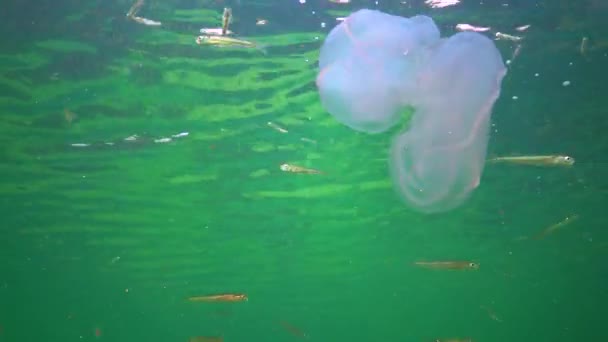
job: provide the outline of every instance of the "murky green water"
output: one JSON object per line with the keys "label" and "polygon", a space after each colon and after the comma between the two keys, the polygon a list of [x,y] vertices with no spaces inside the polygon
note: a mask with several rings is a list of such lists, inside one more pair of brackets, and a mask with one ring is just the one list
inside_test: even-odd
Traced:
{"label": "murky green water", "polygon": [[[577,341],[606,339],[605,320],[608,243],[606,207],[608,134],[606,83],[608,54],[607,7],[600,1],[470,2],[435,10],[418,1],[413,3],[358,1],[343,6],[325,1],[147,1],[140,14],[163,23],[161,27],[147,27],[125,19],[131,1],[118,1],[9,3],[0,15],[0,177],[0,256],[0,341],[187,341],[192,336],[223,336],[224,341],[429,341],[439,338],[471,337],[475,341]],[[387,162],[391,133],[369,136],[340,125],[321,107],[315,84],[319,47],[336,19],[365,6],[404,16],[432,15],[445,35],[453,34],[455,23],[467,22],[514,34],[517,26],[531,23],[519,54],[511,64],[494,110],[489,155],[569,154],[577,159],[573,168],[543,168],[487,165],[479,188],[465,205],[445,214],[425,215],[409,209],[393,191]],[[234,8],[233,30],[242,37],[266,46],[267,51],[202,47],[193,42],[201,27],[218,27],[224,5]],[[478,271],[434,271],[412,266],[418,260],[472,260],[481,264]],[[188,303],[187,297],[220,293],[246,293],[249,301],[235,303]],[[325,175],[297,175],[280,171],[283,162],[325,171]],[[579,218],[541,240],[528,239],[573,214]],[[505,60],[511,57],[516,44],[496,41]],[[579,50],[582,37],[590,39],[583,53]],[[255,26],[258,18],[268,19],[268,25]],[[283,134],[267,122],[289,130]],[[285,322],[305,334],[285,328]],[[170,142],[155,140],[174,136]]]}

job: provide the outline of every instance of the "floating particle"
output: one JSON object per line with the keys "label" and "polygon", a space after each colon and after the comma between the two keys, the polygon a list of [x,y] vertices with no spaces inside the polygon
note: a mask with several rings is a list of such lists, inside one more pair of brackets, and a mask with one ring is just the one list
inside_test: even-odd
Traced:
{"label": "floating particle", "polygon": [[514,100],[518,100],[518,96],[513,96],[512,99]]}
{"label": "floating particle", "polygon": [[535,73],[534,75],[535,77],[539,77],[540,74],[539,73]]}
{"label": "floating particle", "polygon": [[562,86],[566,87],[570,85],[570,81],[567,80],[563,82],[562,85]]}

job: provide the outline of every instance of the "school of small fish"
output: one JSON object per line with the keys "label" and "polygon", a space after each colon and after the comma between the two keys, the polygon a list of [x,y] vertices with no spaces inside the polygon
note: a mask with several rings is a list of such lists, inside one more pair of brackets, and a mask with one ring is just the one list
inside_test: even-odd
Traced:
{"label": "school of small fish", "polygon": [[[256,49],[266,54],[265,46],[254,42],[233,37],[235,33],[229,29],[233,19],[233,10],[227,6],[222,12],[221,27],[213,28],[200,28],[200,34],[195,39],[195,44],[203,46],[226,47]],[[575,163],[575,159],[568,155],[557,154],[553,155],[524,155],[500,156],[487,159],[487,164],[500,164],[541,167],[566,168],[572,167]],[[77,148],[94,147],[129,146],[138,143],[168,143],[187,136],[189,132],[182,132],[163,137],[142,137],[135,134],[118,141],[84,142],[73,143],[69,145]],[[469,260],[436,260],[434,261],[414,261],[413,265],[425,269],[449,271],[477,271],[480,267],[479,263]],[[188,297],[187,301],[197,303],[227,303],[248,302],[248,295],[240,293],[223,293],[225,294],[204,295]],[[549,226],[532,237],[535,240],[543,239],[580,219],[577,214],[570,214],[558,222]],[[511,63],[520,53],[525,37],[497,31],[491,34],[496,40],[501,40],[515,44],[514,51],[507,63]],[[162,26],[161,22],[137,16],[144,4],[144,0],[136,0],[129,10],[126,15],[128,19],[140,24],[148,26]],[[279,165],[279,170],[286,173],[306,175],[322,175],[326,172],[310,167],[286,162]],[[493,31],[491,26],[481,26],[465,23],[459,23],[454,27],[458,31],[468,31],[484,33]],[[461,0],[425,0],[426,5],[432,8],[442,8],[458,4]],[[308,338],[307,334],[286,321],[281,321],[277,323],[294,336],[302,338]],[[194,336],[189,339],[190,342],[223,342],[223,336]],[[281,134],[290,134],[290,130],[278,123],[269,121],[266,125],[271,129]],[[79,115],[66,108],[63,112],[65,121],[69,126],[78,119]],[[481,304],[480,308],[493,320],[500,323],[504,321],[490,308]],[[580,55],[587,56],[589,37],[583,37],[580,43],[579,49]],[[472,342],[472,338],[449,338],[445,339],[437,338],[434,342]],[[513,28],[516,32],[525,33],[532,25],[526,24]],[[263,26],[268,24],[268,20],[263,18],[256,18],[255,26]],[[318,144],[315,140],[301,136],[298,140],[311,144]],[[327,0],[337,4],[348,4],[351,0]],[[111,260],[112,265],[121,259],[118,255]],[[341,16],[336,21],[345,20]]]}

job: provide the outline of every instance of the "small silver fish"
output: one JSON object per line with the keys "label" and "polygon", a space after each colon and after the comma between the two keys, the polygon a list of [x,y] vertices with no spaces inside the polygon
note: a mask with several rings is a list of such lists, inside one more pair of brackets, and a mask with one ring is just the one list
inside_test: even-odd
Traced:
{"label": "small silver fish", "polygon": [[521,156],[499,157],[493,158],[486,161],[489,163],[507,163],[527,165],[540,166],[572,166],[575,162],[574,158],[566,155],[541,155],[539,156]]}
{"label": "small silver fish", "polygon": [[518,42],[522,40],[523,38],[524,37],[516,36],[515,36],[499,32],[496,32],[495,35],[496,39],[499,40],[507,40],[515,42]]}

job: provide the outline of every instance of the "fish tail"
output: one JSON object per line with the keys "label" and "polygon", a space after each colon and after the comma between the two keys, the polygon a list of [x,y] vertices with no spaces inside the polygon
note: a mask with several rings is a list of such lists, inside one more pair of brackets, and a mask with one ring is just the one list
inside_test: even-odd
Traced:
{"label": "fish tail", "polygon": [[491,158],[486,160],[486,163],[493,164],[497,163],[501,161],[501,159],[497,158]]}
{"label": "fish tail", "polygon": [[203,297],[191,297],[187,299],[189,300],[187,301],[196,302],[208,302],[213,300],[211,298]]}

